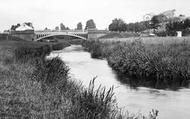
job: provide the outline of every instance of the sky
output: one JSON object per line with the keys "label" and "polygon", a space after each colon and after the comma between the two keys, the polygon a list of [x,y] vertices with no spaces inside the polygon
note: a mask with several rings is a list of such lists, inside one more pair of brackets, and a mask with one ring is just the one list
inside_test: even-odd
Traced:
{"label": "sky", "polygon": [[32,22],[35,30],[42,30],[45,28],[53,29],[58,26],[62,23],[72,29],[76,28],[77,22],[82,22],[84,28],[87,20],[93,19],[98,29],[106,29],[114,18],[121,18],[127,23],[133,22],[142,21],[145,14],[151,13],[158,14],[167,10],[176,9],[176,15],[183,14],[190,17],[190,0],[0,0],[0,31],[10,29],[11,25],[19,23]]}

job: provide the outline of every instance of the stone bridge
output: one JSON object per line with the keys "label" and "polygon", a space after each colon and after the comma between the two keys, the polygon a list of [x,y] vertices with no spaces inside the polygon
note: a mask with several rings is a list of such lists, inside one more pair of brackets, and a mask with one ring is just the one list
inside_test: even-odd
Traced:
{"label": "stone bridge", "polygon": [[9,34],[13,36],[17,37],[24,40],[33,41],[38,41],[43,39],[47,39],[53,37],[59,36],[63,36],[65,39],[65,35],[67,37],[70,37],[74,39],[76,38],[77,39],[87,40],[96,39],[107,34],[109,32],[106,30],[89,30],[83,31],[73,30],[57,31],[36,31],[32,30],[34,31],[11,31]]}
{"label": "stone bridge", "polygon": [[73,37],[78,39],[87,40],[88,36],[88,32],[84,31],[78,32],[64,31],[48,31],[50,32],[44,31],[35,31],[35,41],[37,41],[51,37],[62,36],[68,36]]}
{"label": "stone bridge", "polygon": [[95,39],[102,36],[107,34],[108,32],[109,31],[101,30],[95,30],[79,31],[73,31],[70,30],[66,31],[35,31],[35,41],[38,41],[46,38],[59,36],[68,36],[73,37],[79,39],[85,40],[90,39]]}

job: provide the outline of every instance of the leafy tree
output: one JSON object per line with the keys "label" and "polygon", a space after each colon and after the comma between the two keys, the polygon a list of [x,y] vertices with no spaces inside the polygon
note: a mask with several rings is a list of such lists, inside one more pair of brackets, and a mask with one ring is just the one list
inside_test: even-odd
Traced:
{"label": "leafy tree", "polygon": [[56,31],[59,31],[59,27],[57,25],[55,28]]}
{"label": "leafy tree", "polygon": [[62,22],[60,25],[60,30],[66,30],[66,28],[64,24]]}
{"label": "leafy tree", "polygon": [[15,30],[20,26],[22,26],[18,23],[17,25],[13,25],[11,26],[11,30]]}
{"label": "leafy tree", "polygon": [[70,28],[68,27],[66,27],[65,30],[70,30]]}
{"label": "leafy tree", "polygon": [[112,31],[117,31],[121,32],[121,31],[136,32],[141,32],[145,30],[150,29],[150,21],[145,21],[133,23],[126,24],[122,19],[119,19],[115,18],[117,19],[112,20],[112,22],[109,26],[109,30]]}
{"label": "leafy tree", "polygon": [[186,19],[184,22],[184,27],[186,28],[190,28],[190,19]]}
{"label": "leafy tree", "polygon": [[76,27],[77,30],[82,30],[83,28],[82,27],[82,23],[80,21],[77,25],[77,29]]}
{"label": "leafy tree", "polygon": [[45,31],[50,31],[52,30],[46,27],[44,30]]}
{"label": "leafy tree", "polygon": [[165,22],[167,19],[167,17],[165,15],[161,14],[159,15],[157,15],[153,16],[151,20],[152,28],[157,29],[160,25],[161,27],[161,23]]}
{"label": "leafy tree", "polygon": [[170,21],[170,22],[166,24],[166,31],[168,35],[172,35],[172,36],[176,34],[176,31],[181,31],[185,32],[189,31],[190,25],[190,20],[188,19],[187,19],[183,21],[176,21],[174,22]]}
{"label": "leafy tree", "polygon": [[96,29],[96,24],[95,24],[93,19],[91,19],[87,21],[86,24],[85,30],[92,29]]}
{"label": "leafy tree", "polygon": [[126,31],[126,23],[121,19],[114,18],[116,19],[112,20],[112,22],[109,26],[109,30],[112,31],[117,31],[121,32],[122,31]]}
{"label": "leafy tree", "polygon": [[47,26],[44,30],[46,30],[44,31],[48,30]]}

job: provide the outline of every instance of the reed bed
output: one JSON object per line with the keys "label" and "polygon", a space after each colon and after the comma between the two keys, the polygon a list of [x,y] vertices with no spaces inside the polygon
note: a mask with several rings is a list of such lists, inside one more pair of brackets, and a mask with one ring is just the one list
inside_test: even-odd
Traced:
{"label": "reed bed", "polygon": [[140,40],[136,40],[131,43],[123,42],[117,41],[119,42],[114,42],[88,41],[82,45],[91,53],[92,58],[106,58],[109,64],[117,73],[123,77],[129,77],[127,78],[121,78],[122,82],[128,83],[133,81],[137,83],[137,86],[149,86],[155,88],[159,88],[166,89],[164,88],[174,89],[182,87],[185,87],[189,85],[190,73],[190,51],[189,44],[183,43],[166,45],[160,44],[145,44]]}

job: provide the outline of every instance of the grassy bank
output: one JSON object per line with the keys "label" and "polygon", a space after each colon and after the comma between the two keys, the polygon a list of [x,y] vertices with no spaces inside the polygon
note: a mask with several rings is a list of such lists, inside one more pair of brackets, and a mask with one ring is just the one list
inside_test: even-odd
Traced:
{"label": "grassy bank", "polygon": [[[69,76],[68,78],[69,69],[62,60],[58,58],[48,59],[44,58],[52,51],[52,44],[44,44],[32,42],[14,41],[1,41],[0,44],[0,110],[0,118],[21,119],[122,119],[123,117],[120,112],[116,104],[116,101],[113,97],[114,93],[112,88],[107,91],[102,87],[97,88],[99,89],[94,89],[94,80],[91,81],[88,88],[84,88],[80,83],[73,81]],[[150,119],[155,119],[157,115],[157,112],[151,112],[153,113],[146,118]],[[64,47],[68,46],[68,44],[63,44]],[[135,116],[128,116],[125,118],[133,117]]]}
{"label": "grassy bank", "polygon": [[180,87],[185,87],[189,85],[190,80],[190,49],[189,44],[185,44],[185,43],[165,45],[159,44],[145,44],[138,40],[131,43],[123,42],[112,42],[88,41],[82,45],[91,53],[92,58],[106,58],[110,66],[118,73],[120,78],[122,82],[131,84],[131,86],[144,86],[163,89],[167,88],[172,89],[176,89]]}
{"label": "grassy bank", "polygon": [[93,82],[90,84],[88,89],[83,88],[82,86],[75,82],[69,79],[68,75],[69,69],[59,58],[55,58],[47,60],[45,56],[49,54],[52,50],[50,45],[44,44],[35,43],[10,41],[5,42],[0,42],[0,74],[1,72],[0,79],[0,118],[27,119],[82,119],[86,118],[89,119],[95,118],[100,119],[111,118],[112,115],[115,119],[119,114],[114,106],[114,99],[112,99],[113,93],[113,89],[111,89],[107,92],[101,89],[95,91]]}

